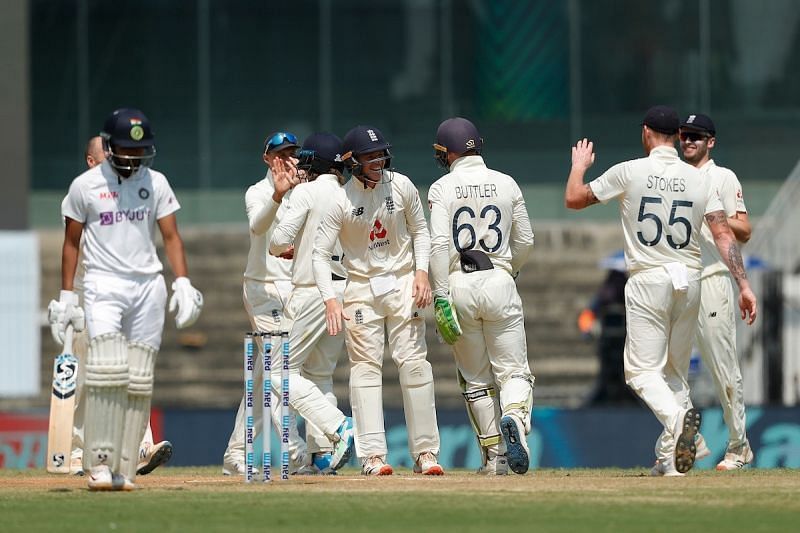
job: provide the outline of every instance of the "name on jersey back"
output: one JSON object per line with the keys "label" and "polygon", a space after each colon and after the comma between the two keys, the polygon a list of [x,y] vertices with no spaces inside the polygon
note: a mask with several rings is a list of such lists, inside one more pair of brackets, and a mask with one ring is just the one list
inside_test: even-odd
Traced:
{"label": "name on jersey back", "polygon": [[652,175],[648,175],[647,180],[647,188],[658,190],[664,192],[685,192],[686,188],[685,178],[680,177],[668,178]]}
{"label": "name on jersey back", "polygon": [[456,199],[483,198],[497,197],[497,188],[496,184],[490,183],[475,185],[461,185],[455,186],[455,193]]}

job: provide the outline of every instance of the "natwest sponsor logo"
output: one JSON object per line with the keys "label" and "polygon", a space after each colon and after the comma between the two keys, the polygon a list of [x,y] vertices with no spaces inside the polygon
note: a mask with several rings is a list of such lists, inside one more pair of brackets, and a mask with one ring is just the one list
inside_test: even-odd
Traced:
{"label": "natwest sponsor logo", "polygon": [[124,210],[103,212],[99,213],[100,221],[100,225],[109,225],[121,223],[126,221],[135,223],[144,221],[149,219],[151,215],[151,208],[139,208],[137,209],[128,209]]}
{"label": "natwest sponsor logo", "polygon": [[372,250],[383,247],[388,245],[390,241],[387,237],[388,233],[386,228],[382,224],[379,219],[376,219],[370,232],[369,236],[371,243],[368,247],[368,250]]}

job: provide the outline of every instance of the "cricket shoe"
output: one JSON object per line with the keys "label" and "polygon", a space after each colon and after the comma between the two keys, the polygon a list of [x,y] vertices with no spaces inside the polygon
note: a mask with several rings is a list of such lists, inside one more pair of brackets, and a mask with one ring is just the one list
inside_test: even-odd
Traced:
{"label": "cricket shoe", "polygon": [[90,491],[131,491],[135,489],[135,485],[125,477],[120,474],[112,474],[109,466],[105,465],[101,465],[90,468],[88,478],[88,487]]}
{"label": "cricket shoe", "polygon": [[168,462],[172,455],[173,451],[173,445],[168,441],[162,441],[139,449],[139,462],[137,466],[137,475],[147,475],[156,468]]}
{"label": "cricket shoe", "polygon": [[517,474],[525,474],[529,468],[530,455],[523,424],[516,415],[506,415],[501,418],[500,425],[501,432],[506,443],[508,464],[512,471]]}
{"label": "cricket shoe", "polygon": [[368,458],[362,463],[362,475],[379,476],[386,476],[394,474],[391,466],[385,462],[384,457],[375,455]]}
{"label": "cricket shoe", "polygon": [[685,474],[678,472],[675,468],[673,460],[657,460],[650,472],[650,476],[657,477],[683,477]]}
{"label": "cricket shoe", "polygon": [[711,455],[711,451],[708,447],[702,435],[703,434],[698,433],[695,438],[696,452],[695,461],[698,461],[702,459]]}
{"label": "cricket shoe", "polygon": [[690,408],[683,413],[678,419],[678,424],[675,430],[676,439],[676,443],[674,455],[675,467],[679,473],[686,473],[692,468],[695,462],[697,449],[694,437],[698,434],[702,419],[700,411],[694,408]]}
{"label": "cricket shoe", "polygon": [[[226,476],[238,475],[243,477],[246,473],[246,464],[244,458],[234,458],[226,456],[223,463],[222,474]],[[258,469],[253,466],[253,475],[258,474]]]}
{"label": "cricket shoe", "polygon": [[716,465],[716,471],[726,471],[743,469],[746,465],[751,464],[754,459],[754,455],[748,441],[735,448],[728,448],[722,461]]}
{"label": "cricket shoe", "polygon": [[499,455],[485,461],[487,462],[477,470],[477,474],[484,475],[508,475],[508,461],[506,455]]}
{"label": "cricket shoe", "polygon": [[333,460],[333,453],[327,452],[317,452],[312,454],[312,462],[311,466],[317,475],[337,475],[337,470],[332,468]]}
{"label": "cricket shoe", "polygon": [[345,417],[345,419],[339,428],[336,433],[337,439],[334,445],[334,449],[331,458],[330,469],[337,470],[345,465],[349,460],[352,452],[354,441],[354,425],[351,417]]}
{"label": "cricket shoe", "polygon": [[431,452],[424,452],[418,455],[413,468],[413,472],[418,474],[439,476],[444,474],[443,468],[438,464],[437,457]]}

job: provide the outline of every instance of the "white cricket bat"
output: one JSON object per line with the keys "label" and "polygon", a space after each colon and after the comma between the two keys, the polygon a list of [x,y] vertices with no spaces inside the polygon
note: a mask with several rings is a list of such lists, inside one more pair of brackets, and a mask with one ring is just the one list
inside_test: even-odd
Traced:
{"label": "white cricket bat", "polygon": [[69,473],[72,443],[74,412],[76,397],[78,359],[72,354],[73,332],[73,327],[70,323],[66,328],[63,352],[55,357],[49,419],[47,459],[47,471],[51,473]]}

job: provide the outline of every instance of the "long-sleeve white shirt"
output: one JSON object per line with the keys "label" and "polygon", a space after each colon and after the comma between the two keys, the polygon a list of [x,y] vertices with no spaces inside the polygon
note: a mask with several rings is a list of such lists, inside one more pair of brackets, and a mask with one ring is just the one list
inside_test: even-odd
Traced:
{"label": "long-sleeve white shirt", "polygon": [[366,188],[359,179],[352,179],[331,199],[332,207],[323,218],[316,236],[312,258],[315,279],[324,300],[334,298],[335,294],[331,280],[330,261],[338,237],[343,251],[343,264],[350,278],[367,279],[384,274],[409,271],[413,269],[427,271],[430,252],[430,238],[418,191],[409,178],[397,172],[391,172],[392,180],[388,183],[379,183],[374,189]]}
{"label": "long-sleeve white shirt", "polygon": [[244,274],[244,278],[258,281],[271,282],[278,280],[291,280],[292,261],[270,255],[267,251],[268,243],[274,229],[286,210],[285,204],[290,197],[291,191],[286,194],[280,204],[276,203],[272,198],[275,189],[271,171],[268,171],[264,179],[249,187],[245,195],[245,205],[249,223],[250,245],[247,264]]}
{"label": "long-sleeve white shirt", "polygon": [[508,271],[511,275],[515,275],[526,261],[534,245],[534,237],[521,189],[512,177],[490,169],[485,165],[482,156],[463,156],[451,165],[450,172],[435,182],[429,190],[428,197],[431,214],[431,282],[434,293],[443,296],[448,292],[448,275],[460,269],[460,252],[473,249],[483,251],[491,260],[494,267]]}
{"label": "long-sleeve white shirt", "polygon": [[[325,174],[317,177],[314,181],[297,185],[293,190],[291,200],[279,223],[272,233],[269,252],[274,255],[282,254],[294,243],[294,258],[292,272],[292,281],[295,287],[316,286],[312,266],[312,256],[315,236],[323,216],[331,206],[331,200],[341,189],[338,177],[332,174]],[[347,275],[341,263],[341,249],[337,241],[331,261],[332,274],[343,278]]]}

